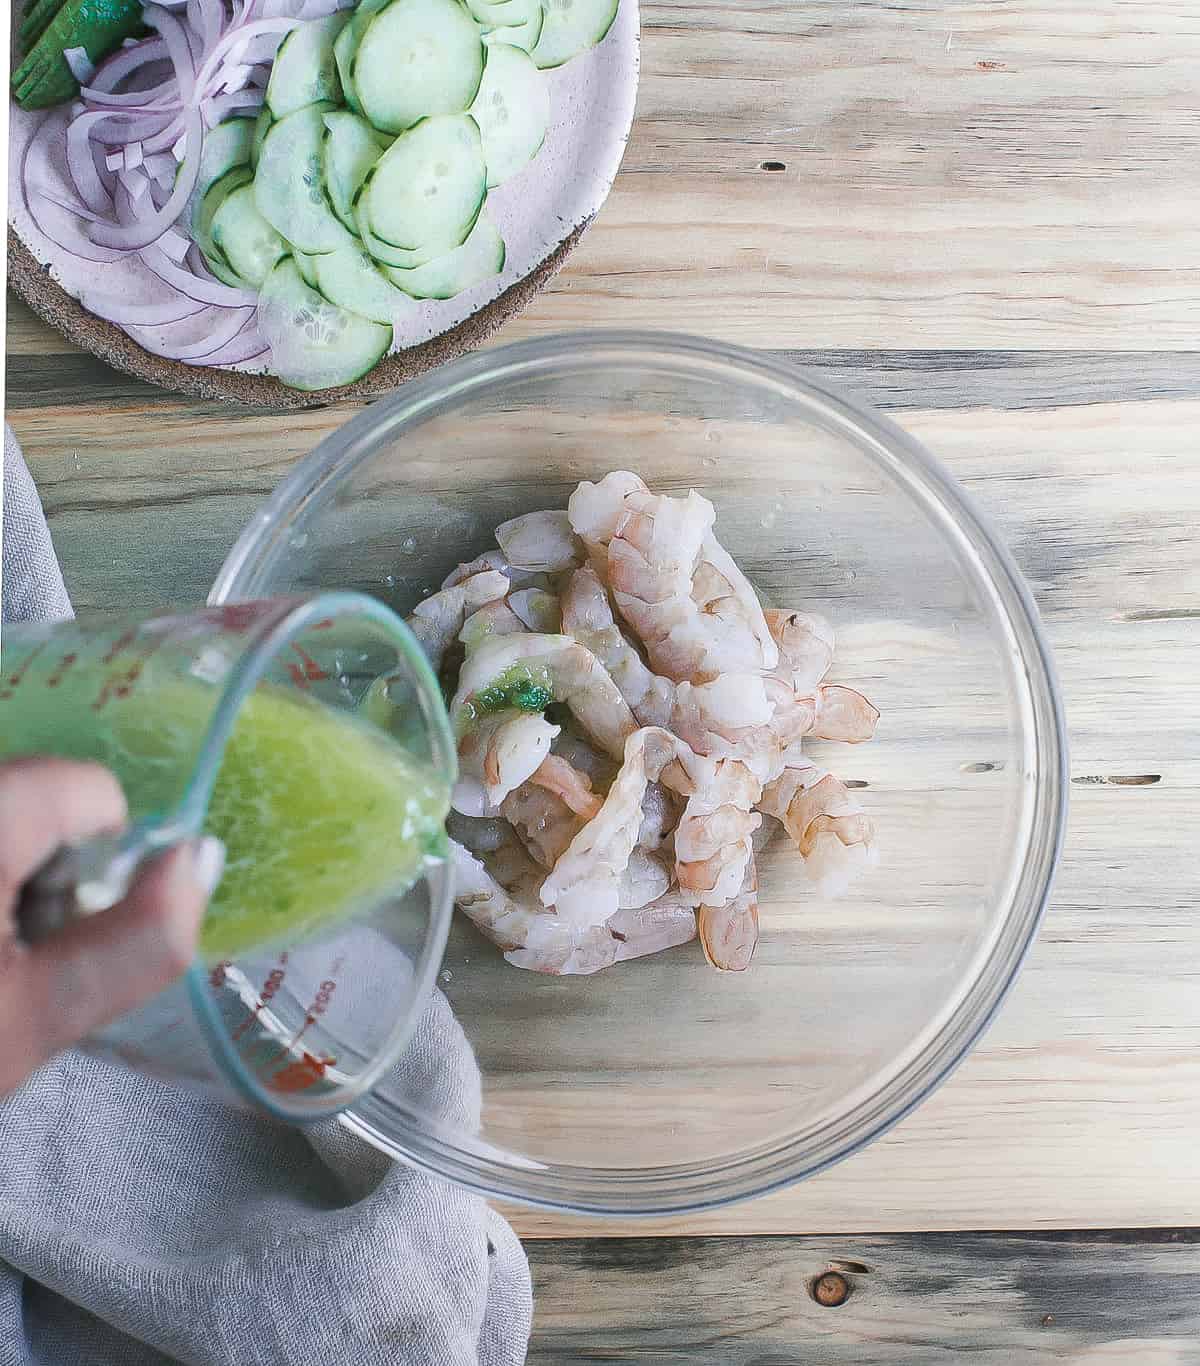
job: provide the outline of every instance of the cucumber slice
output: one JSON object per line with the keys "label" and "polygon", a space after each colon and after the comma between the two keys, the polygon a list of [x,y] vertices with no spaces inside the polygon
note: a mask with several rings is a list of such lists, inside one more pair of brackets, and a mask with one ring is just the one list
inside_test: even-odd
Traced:
{"label": "cucumber slice", "polygon": [[476,222],[486,195],[486,170],[479,127],[468,114],[428,117],[397,139],[370,171],[359,194],[372,232],[386,243],[409,251],[438,244],[445,251],[463,242]]}
{"label": "cucumber slice", "polygon": [[192,193],[193,219],[210,188],[233,168],[248,164],[256,126],[254,119],[234,118],[223,122],[205,134],[200,155],[200,167],[196,185]]}
{"label": "cucumber slice", "polygon": [[[545,11],[541,0],[508,0],[511,17],[505,19],[504,24],[485,31],[483,38],[485,46],[491,47],[496,44],[504,44],[516,47],[526,52],[531,52],[538,42],[544,25]],[[519,10],[521,17],[519,23],[517,17]]]}
{"label": "cucumber slice", "polygon": [[436,244],[413,251],[395,247],[376,236],[367,222],[363,198],[360,194],[355,210],[355,219],[358,235],[364,248],[375,261],[381,264],[401,269],[415,268],[433,260],[445,252],[446,248]]}
{"label": "cucumber slice", "polygon": [[293,256],[302,279],[309,287],[314,289],[318,288],[315,263],[320,258],[293,249]]}
{"label": "cucumber slice", "polygon": [[484,28],[490,28],[516,21],[510,17],[514,0],[466,0],[467,8],[478,24]]}
{"label": "cucumber slice", "polygon": [[357,98],[370,122],[383,131],[399,133],[430,116],[465,112],[476,96],[483,70],[483,47],[478,26],[458,0],[395,0],[373,18],[362,37],[351,70]]}
{"label": "cucumber slice", "polygon": [[343,110],[326,113],[323,120],[325,126],[323,161],[326,194],[335,213],[348,230],[357,234],[352,202],[372,166],[378,161],[387,145],[386,138],[374,130],[368,122],[354,114]]}
{"label": "cucumber slice", "polygon": [[616,16],[619,0],[543,0],[546,12],[542,32],[531,54],[538,67],[544,69],[556,67],[596,45],[606,36]]}
{"label": "cucumber slice", "polygon": [[192,235],[213,274],[224,283],[236,288],[249,288],[253,287],[239,277],[214,241],[212,235],[212,225],[217,212],[229,194],[251,183],[252,173],[246,164],[234,166],[209,186],[201,200],[192,220]]}
{"label": "cucumber slice", "polygon": [[252,139],[248,154],[249,166],[256,171],[263,141],[272,124],[273,120],[269,107],[264,103],[254,124]]}
{"label": "cucumber slice", "polygon": [[465,242],[454,250],[424,265],[409,269],[383,268],[383,273],[395,286],[417,299],[447,299],[499,274],[505,262],[505,246],[499,232],[489,219],[481,215],[475,227]]}
{"label": "cucumber slice", "polygon": [[370,256],[357,244],[314,258],[318,290],[330,302],[378,323],[391,324],[398,308],[411,306],[407,296],[399,292],[381,273]]}
{"label": "cucumber slice", "polygon": [[488,189],[498,186],[526,165],[537,153],[543,144],[550,115],[550,94],[547,82],[526,51],[509,45],[498,44],[490,46],[479,92],[470,112],[480,129]]}
{"label": "cucumber slice", "polygon": [[281,119],[312,103],[326,101],[341,102],[343,92],[334,55],[334,42],[349,20],[348,12],[340,11],[324,18],[301,23],[288,34],[276,53],[266,91],[265,99],[275,119]]}
{"label": "cucumber slice", "polygon": [[262,216],[255,205],[253,185],[247,183],[227,194],[215,211],[211,225],[211,239],[236,274],[255,287],[260,287],[276,263],[289,252],[288,244]]}
{"label": "cucumber slice", "polygon": [[272,371],[283,383],[297,390],[312,391],[350,383],[367,373],[386,353],[392,343],[392,328],[363,318],[332,304],[304,283],[294,260],[290,256],[277,264],[268,276],[259,294],[258,326],[272,349]]}
{"label": "cucumber slice", "polygon": [[322,154],[325,129],[322,116],[332,108],[327,104],[311,104],[274,123],[263,140],[254,184],[257,208],[270,225],[295,247],[311,254],[321,254],[348,244],[351,236],[330,209],[323,189]]}
{"label": "cucumber slice", "polygon": [[342,85],[344,99],[351,111],[361,115],[362,110],[353,79],[353,62],[362,36],[374,15],[387,6],[388,0],[360,0],[349,21],[338,35],[334,45],[334,57]]}

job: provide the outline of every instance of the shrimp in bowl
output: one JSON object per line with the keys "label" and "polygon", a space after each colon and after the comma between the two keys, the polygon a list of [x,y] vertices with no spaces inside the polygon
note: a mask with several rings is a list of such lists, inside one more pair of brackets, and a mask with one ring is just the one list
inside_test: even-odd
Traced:
{"label": "shrimp in bowl", "polygon": [[459,566],[409,620],[447,689],[461,767],[449,825],[458,908],[512,965],[555,975],[588,974],[698,940],[708,962],[721,971],[742,972],[750,966],[759,937],[758,868],[764,825],[782,830],[818,894],[840,891],[875,858],[873,822],[855,795],[804,750],[806,739],[858,744],[873,736],[880,713],[858,689],[827,681],[836,654],[833,627],[807,607],[764,607],[751,583],[717,538],[714,506],[693,489],[683,496],[653,493],[635,473],[619,470],[577,487],[565,508],[528,513],[498,526],[496,547]]}

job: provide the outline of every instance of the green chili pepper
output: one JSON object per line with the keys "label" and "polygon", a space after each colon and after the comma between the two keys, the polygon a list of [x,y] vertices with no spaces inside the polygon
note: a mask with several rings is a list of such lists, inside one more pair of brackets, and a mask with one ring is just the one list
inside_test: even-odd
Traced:
{"label": "green chili pepper", "polygon": [[94,65],[118,47],[126,37],[136,36],[144,31],[141,0],[66,0],[54,13],[52,3],[48,11],[39,0],[29,11],[26,21],[30,26],[27,37],[23,24],[21,37],[29,42],[41,25],[40,32],[12,77],[12,88],[15,99],[25,109],[44,108],[71,100],[79,93],[79,86],[63,54],[65,50],[82,47]]}

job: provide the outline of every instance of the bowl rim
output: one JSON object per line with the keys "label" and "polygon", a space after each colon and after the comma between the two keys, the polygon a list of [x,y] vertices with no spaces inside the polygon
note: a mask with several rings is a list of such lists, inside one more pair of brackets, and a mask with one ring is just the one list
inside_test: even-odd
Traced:
{"label": "bowl rim", "polygon": [[1036,778],[1023,806],[1013,870],[985,951],[975,953],[976,974],[936,1021],[931,1020],[877,1089],[813,1132],[798,1131],[721,1159],[642,1169],[581,1167],[539,1162],[437,1132],[417,1115],[373,1096],[340,1117],[344,1126],[392,1156],[491,1197],[579,1213],[636,1216],[693,1213],[770,1192],[815,1174],[858,1151],[903,1119],[950,1075],[991,1023],[1016,979],[1043,916],[1064,840],[1069,786],[1066,725],[1056,673],[1032,595],[1009,552],[961,485],[927,449],[888,418],[834,390],[789,360],[668,330],[579,330],[474,353],[403,387],[333,432],[281,482],[231,548],[208,598],[214,604],[262,595],[262,578],[286,545],[294,519],[406,426],[451,409],[466,397],[513,378],[643,363],[691,370],[718,365],[754,384],[779,386],[802,405],[816,425],[852,443],[921,503],[931,521],[947,536],[974,588],[989,605],[1006,639],[1008,673],[1019,715],[1015,725]]}

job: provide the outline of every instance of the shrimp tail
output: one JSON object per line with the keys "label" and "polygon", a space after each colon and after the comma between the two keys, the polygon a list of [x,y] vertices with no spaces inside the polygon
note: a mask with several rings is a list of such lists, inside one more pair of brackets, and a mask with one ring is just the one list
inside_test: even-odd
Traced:
{"label": "shrimp tail", "polygon": [[741,891],[731,901],[720,907],[701,905],[697,914],[699,938],[707,961],[717,970],[740,972],[749,966],[758,942],[759,932],[757,891],[758,885],[755,860],[752,852],[747,862]]}

